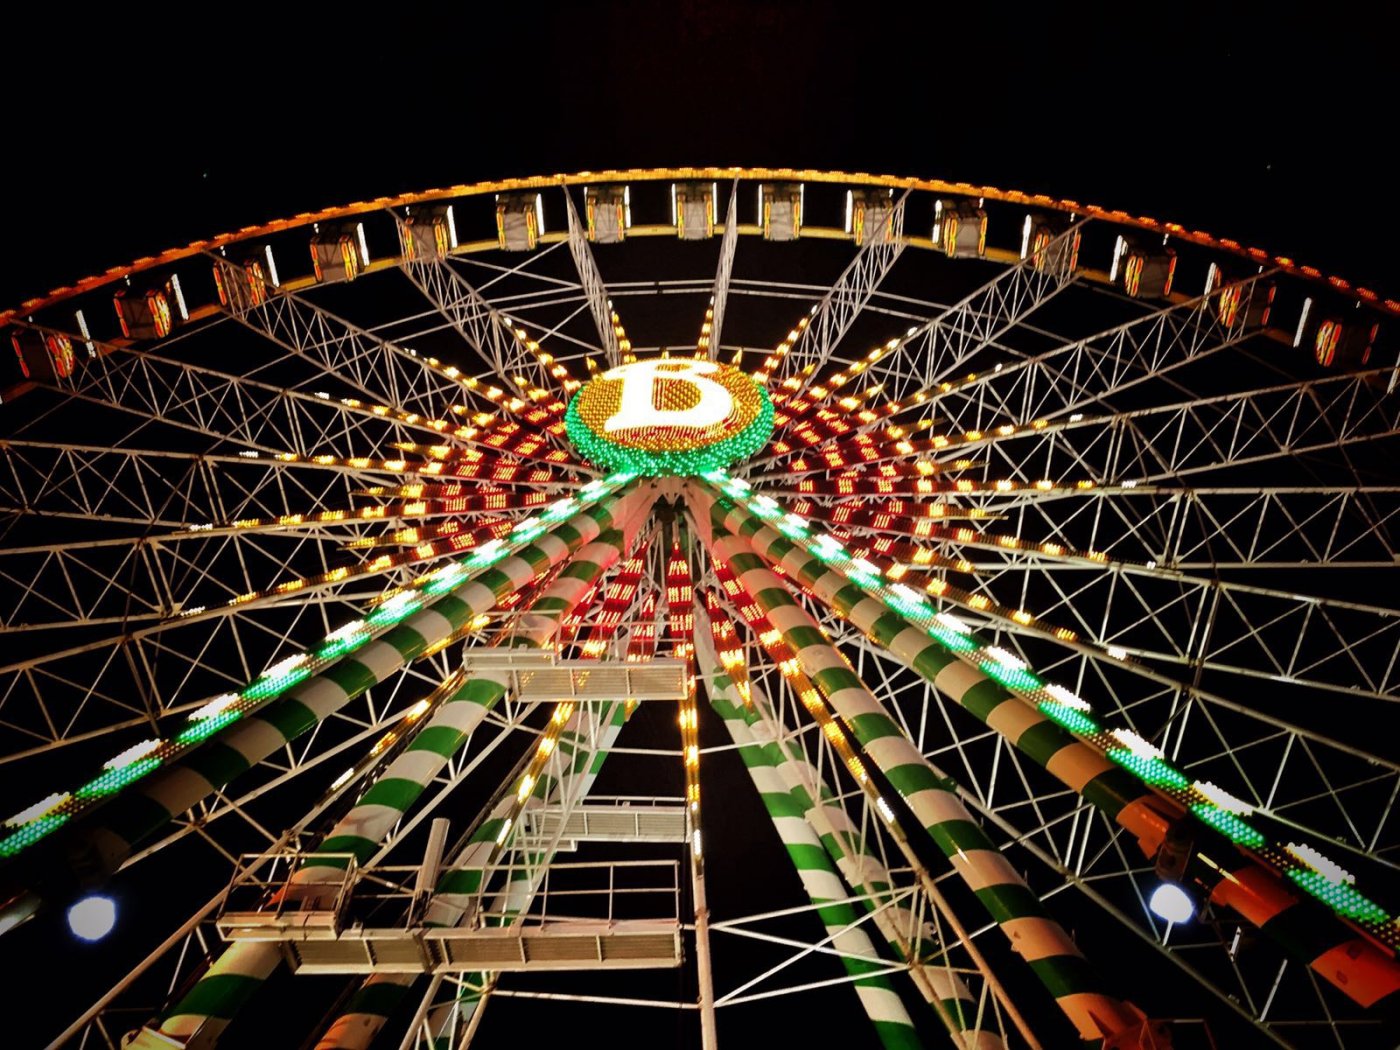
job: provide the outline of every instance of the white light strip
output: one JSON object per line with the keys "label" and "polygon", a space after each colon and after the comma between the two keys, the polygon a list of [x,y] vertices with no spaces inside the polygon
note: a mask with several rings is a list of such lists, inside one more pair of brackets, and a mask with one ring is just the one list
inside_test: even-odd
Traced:
{"label": "white light strip", "polygon": [[1221,788],[1210,782],[1203,782],[1197,781],[1192,787],[1220,809],[1241,816],[1251,816],[1255,811],[1254,807]]}
{"label": "white light strip", "polygon": [[95,357],[96,353],[95,346],[91,338],[87,323],[83,312],[80,308],[75,315],[78,328],[82,336],[90,358]]}
{"label": "white light strip", "polygon": [[176,305],[182,321],[188,320],[188,312],[178,276],[178,274],[172,274],[170,280],[171,286],[174,292],[176,301]]}
{"label": "white light strip", "polygon": [[1293,347],[1297,348],[1301,345],[1305,328],[1313,303],[1312,297],[1305,298],[1305,299],[1293,342]]}
{"label": "white light strip", "polygon": [[1307,844],[1289,843],[1284,848],[1289,853],[1334,884],[1351,884],[1355,882],[1355,876]]}
{"label": "white light strip", "polygon": [[1120,742],[1128,750],[1137,757],[1145,759],[1160,759],[1164,756],[1161,750],[1132,730],[1119,728],[1111,730],[1110,734]]}
{"label": "white light strip", "polygon": [[363,222],[356,223],[356,227],[361,261],[364,267],[368,267],[370,263],[366,237]]}
{"label": "white light strip", "polygon": [[1114,250],[1109,276],[1110,283],[1116,282],[1120,260],[1127,244],[1120,234],[1116,240]]}

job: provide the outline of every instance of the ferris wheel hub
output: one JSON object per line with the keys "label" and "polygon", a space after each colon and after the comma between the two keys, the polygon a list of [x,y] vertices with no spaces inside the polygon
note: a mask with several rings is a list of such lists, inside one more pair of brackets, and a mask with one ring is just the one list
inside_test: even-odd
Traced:
{"label": "ferris wheel hub", "polygon": [[755,453],[766,444],[774,428],[774,408],[766,391],[755,380],[737,368],[706,360],[660,358],[627,363],[595,376],[580,389],[568,406],[565,421],[568,435],[584,458],[603,467],[650,475],[694,475],[717,469]]}

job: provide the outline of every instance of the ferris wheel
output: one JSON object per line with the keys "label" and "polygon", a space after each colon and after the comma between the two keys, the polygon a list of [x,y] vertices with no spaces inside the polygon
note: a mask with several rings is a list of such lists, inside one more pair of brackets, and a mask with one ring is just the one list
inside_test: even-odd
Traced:
{"label": "ferris wheel", "polygon": [[512,1046],[524,1039],[712,1047],[771,1038],[900,1047],[1393,1047],[1400,1004],[1396,704],[1400,700],[1396,344],[1397,303],[1267,252],[1152,219],[984,186],[777,168],[591,172],[466,186],[364,202],[219,236],[86,279],[5,314],[15,373],[1,405],[0,774],[11,814],[0,831],[0,952],[15,995],[45,987],[16,1030],[22,1046]]}

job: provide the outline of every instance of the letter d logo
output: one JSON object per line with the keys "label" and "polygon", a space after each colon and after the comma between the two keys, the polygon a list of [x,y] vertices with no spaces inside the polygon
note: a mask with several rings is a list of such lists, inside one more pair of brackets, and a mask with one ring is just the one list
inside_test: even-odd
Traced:
{"label": "letter d logo", "polygon": [[773,430],[773,407],[767,395],[750,377],[734,368],[702,359],[664,359],[630,363],[599,374],[583,386],[569,405],[565,417],[566,432],[584,458],[603,466],[655,475],[704,473],[761,449]]}

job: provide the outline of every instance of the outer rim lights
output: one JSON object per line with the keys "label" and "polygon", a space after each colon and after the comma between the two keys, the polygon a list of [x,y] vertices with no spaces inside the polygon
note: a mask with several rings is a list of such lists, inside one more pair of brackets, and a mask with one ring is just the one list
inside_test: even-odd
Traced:
{"label": "outer rim lights", "polygon": [[1176,924],[1188,922],[1194,917],[1196,909],[1195,902],[1191,895],[1178,884],[1164,882],[1154,890],[1149,900],[1149,907],[1152,912],[1169,923]]}
{"label": "outer rim lights", "polygon": [[106,937],[115,926],[117,913],[116,902],[109,896],[94,894],[85,897],[70,906],[66,914],[68,926],[75,937],[86,942],[96,942]]}

